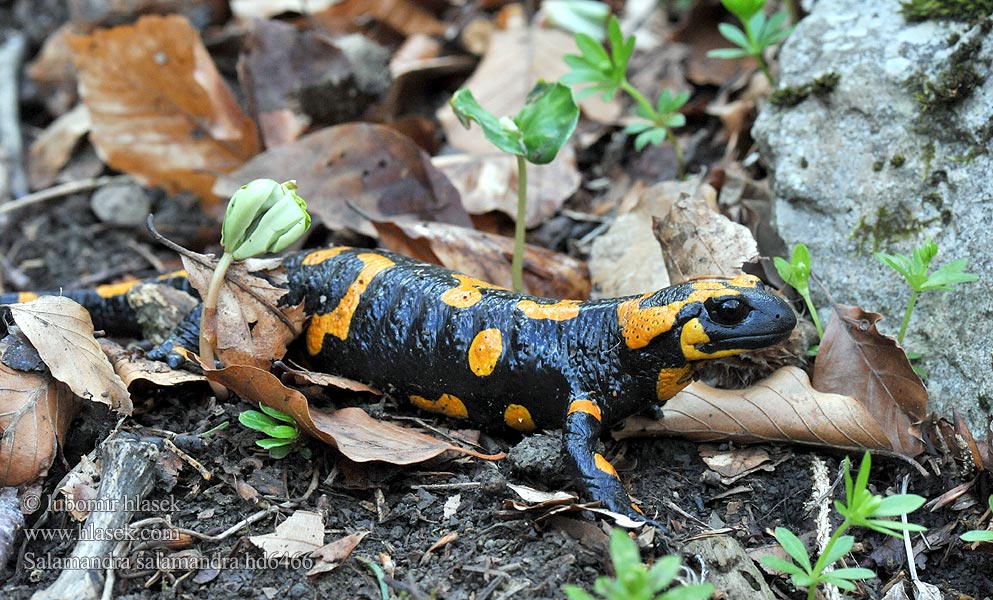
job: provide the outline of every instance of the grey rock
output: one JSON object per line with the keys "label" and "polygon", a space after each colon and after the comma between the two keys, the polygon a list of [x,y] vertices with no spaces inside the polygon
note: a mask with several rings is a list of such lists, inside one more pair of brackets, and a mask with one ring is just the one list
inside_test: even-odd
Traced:
{"label": "grey rock", "polygon": [[115,225],[128,226],[135,226],[144,224],[151,210],[151,200],[143,188],[136,184],[122,184],[118,185],[107,185],[95,191],[91,197],[91,209],[101,221]]}
{"label": "grey rock", "polygon": [[[802,241],[810,247],[815,274],[838,302],[856,304],[885,315],[882,331],[896,335],[910,292],[903,279],[873,258],[873,250],[907,253],[931,237],[942,249],[932,264],[939,266],[956,258],[969,258],[968,271],[980,274],[981,281],[943,292],[926,292],[920,297],[904,346],[926,356],[921,365],[929,375],[930,409],[947,416],[954,407],[964,415],[977,434],[984,430],[993,405],[993,371],[991,365],[993,310],[993,217],[990,140],[993,135],[993,78],[988,77],[993,59],[993,40],[988,23],[976,25],[944,21],[909,24],[899,15],[899,1],[821,0],[787,40],[780,52],[781,86],[801,86],[833,72],[840,76],[833,92],[813,94],[792,107],[764,105],[753,132],[772,173],[775,224],[790,248]],[[826,306],[829,300],[813,286],[817,306]],[[920,92],[929,99],[927,108],[914,97]],[[966,83],[962,87],[946,86],[952,80]]]}

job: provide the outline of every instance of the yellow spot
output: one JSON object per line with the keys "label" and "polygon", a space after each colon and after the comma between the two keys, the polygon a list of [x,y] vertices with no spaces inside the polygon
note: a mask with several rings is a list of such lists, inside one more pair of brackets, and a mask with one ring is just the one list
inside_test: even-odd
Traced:
{"label": "yellow spot", "polygon": [[664,368],[660,370],[657,380],[657,398],[660,400],[667,400],[684,388],[692,381],[692,370],[689,366],[680,368]]}
{"label": "yellow spot", "polygon": [[420,396],[414,395],[410,396],[410,400],[414,405],[423,410],[448,416],[453,418],[464,419],[468,418],[468,413],[464,404],[458,397],[448,394],[442,394],[439,399],[433,401]]}
{"label": "yellow spot", "polygon": [[342,246],[318,250],[317,250],[306,255],[301,262],[302,265],[312,266],[320,264],[323,262],[340,254],[344,251],[350,249],[350,247]]}
{"label": "yellow spot", "polygon": [[136,279],[134,280],[128,281],[116,284],[101,285],[96,287],[94,291],[95,291],[97,295],[103,298],[111,298],[125,294],[133,287],[141,281]]}
{"label": "yellow spot", "polygon": [[594,457],[594,461],[596,468],[605,473],[619,479],[618,473],[609,461],[600,454],[595,452]]}
{"label": "yellow spot", "polygon": [[640,514],[644,515],[643,511],[637,504],[631,503],[631,508]]}
{"label": "yellow spot", "polygon": [[360,298],[374,278],[380,273],[392,267],[395,263],[387,257],[373,253],[364,253],[356,256],[365,264],[356,278],[348,288],[336,308],[329,313],[313,316],[307,329],[306,342],[308,352],[312,355],[319,353],[323,345],[325,335],[330,334],[342,340],[347,338],[351,321],[358,306]]}
{"label": "yellow spot", "polygon": [[157,281],[161,281],[172,278],[181,277],[188,277],[188,274],[186,270],[178,270],[162,274],[155,278]]}
{"label": "yellow spot", "polygon": [[533,431],[537,428],[528,410],[523,406],[516,404],[511,404],[505,409],[504,416],[505,423],[511,428],[523,432],[529,432]]}
{"label": "yellow spot", "polygon": [[38,294],[31,292],[20,292],[17,296],[17,303],[23,303],[28,302],[34,300],[38,298]]}
{"label": "yellow spot", "polygon": [[680,336],[680,341],[681,349],[685,358],[689,361],[719,358],[741,353],[747,351],[744,349],[733,349],[719,350],[712,353],[706,353],[696,349],[696,345],[708,343],[710,339],[706,333],[703,326],[698,319],[692,319],[683,326]]}
{"label": "yellow spot", "polygon": [[602,422],[602,415],[598,406],[590,400],[582,399],[584,400],[578,400],[571,402],[568,410],[568,414],[571,414],[575,412],[581,412],[586,413],[592,416],[597,420]]}
{"label": "yellow spot", "polygon": [[661,306],[640,307],[641,302],[655,294],[650,293],[621,302],[618,306],[618,321],[627,347],[631,349],[639,349],[648,345],[653,339],[671,330],[680,311],[684,307],[695,302],[703,302],[709,298],[733,295],[741,295],[739,291],[727,288],[727,280],[701,280],[692,284],[693,291],[685,299]]}
{"label": "yellow spot", "polygon": [[743,274],[736,277],[729,282],[729,284],[736,287],[749,288],[755,288],[760,283],[760,279],[755,276],[747,274]]}
{"label": "yellow spot", "polygon": [[563,300],[555,303],[547,304],[542,304],[529,300],[522,300],[517,304],[517,308],[523,312],[526,316],[532,319],[544,319],[558,321],[562,321],[572,319],[578,316],[579,312],[579,301],[575,300]]}
{"label": "yellow spot", "polygon": [[457,308],[467,308],[472,306],[482,299],[481,289],[503,289],[498,286],[468,276],[463,274],[453,274],[453,277],[458,281],[458,285],[444,292],[441,296],[441,300],[447,305]]}
{"label": "yellow spot", "polygon": [[468,358],[470,368],[474,374],[481,377],[491,375],[502,353],[502,334],[499,329],[491,328],[479,332],[474,338],[469,347]]}

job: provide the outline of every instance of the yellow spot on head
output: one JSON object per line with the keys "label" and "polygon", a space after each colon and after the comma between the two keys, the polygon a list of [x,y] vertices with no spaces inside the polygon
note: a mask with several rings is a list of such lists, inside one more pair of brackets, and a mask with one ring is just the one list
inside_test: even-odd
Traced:
{"label": "yellow spot on head", "polygon": [[498,329],[492,328],[481,331],[475,336],[470,345],[468,355],[468,360],[470,368],[474,374],[481,377],[491,375],[502,353],[502,332]]}
{"label": "yellow spot on head", "polygon": [[479,302],[482,298],[481,289],[502,289],[498,286],[461,274],[453,274],[453,277],[459,282],[456,286],[451,288],[443,293],[440,298],[444,304],[457,308],[468,308]]}
{"label": "yellow spot on head", "polygon": [[650,293],[622,302],[618,305],[618,321],[627,347],[631,349],[642,349],[657,337],[672,330],[679,312],[687,305],[697,302],[703,302],[709,298],[733,295],[740,295],[740,291],[728,288],[725,280],[701,280],[691,284],[692,292],[684,299],[660,306],[641,307],[642,302],[655,294]]}
{"label": "yellow spot on head", "polygon": [[745,349],[733,349],[719,350],[712,353],[707,353],[696,349],[696,345],[708,343],[710,339],[706,333],[703,326],[698,319],[691,319],[682,328],[680,336],[680,345],[684,356],[688,361],[703,360],[719,358],[742,353],[746,351]]}
{"label": "yellow spot on head", "polygon": [[667,400],[684,388],[692,381],[692,370],[689,366],[680,368],[664,368],[660,370],[657,380],[657,398],[660,400]]}
{"label": "yellow spot on head", "polygon": [[522,300],[517,304],[517,308],[523,312],[526,317],[533,319],[544,319],[558,321],[562,321],[572,319],[578,316],[580,302],[576,300],[563,300],[555,303],[547,304],[542,304],[529,300]]}
{"label": "yellow spot on head", "polygon": [[429,400],[421,396],[414,395],[410,396],[410,400],[414,405],[423,410],[448,416],[453,418],[464,419],[468,418],[468,413],[464,404],[460,399],[453,395],[447,394],[442,394],[438,400]]}
{"label": "yellow spot on head", "polygon": [[17,296],[17,302],[22,303],[29,302],[38,298],[38,294],[31,292],[20,292]]}
{"label": "yellow spot on head", "polygon": [[111,298],[125,294],[133,287],[141,281],[136,279],[134,280],[128,281],[116,284],[101,285],[96,287],[94,291],[95,291],[97,295],[103,298]]}
{"label": "yellow spot on head", "polygon": [[743,274],[736,277],[729,282],[729,285],[744,288],[755,288],[760,283],[760,279],[755,276],[747,274]]}
{"label": "yellow spot on head", "polygon": [[596,404],[589,400],[584,399],[582,400],[576,400],[570,403],[568,411],[568,415],[577,412],[581,412],[589,414],[599,421],[602,421],[602,415],[600,409]]}
{"label": "yellow spot on head", "polygon": [[507,426],[518,431],[525,432],[529,432],[534,431],[537,427],[532,418],[527,408],[517,404],[509,404],[504,413],[504,419]]}
{"label": "yellow spot on head", "polygon": [[609,461],[600,454],[595,452],[594,457],[594,461],[596,468],[605,473],[619,479],[618,473]]}
{"label": "yellow spot on head", "polygon": [[340,254],[350,248],[345,246],[339,246],[325,249],[317,250],[306,255],[301,262],[302,265],[309,265],[307,266],[317,265]]}
{"label": "yellow spot on head", "polygon": [[308,352],[312,355],[318,354],[322,348],[325,335],[329,334],[343,340],[347,338],[351,322],[361,297],[373,279],[380,273],[392,267],[395,263],[387,257],[373,253],[364,253],[356,256],[363,262],[363,267],[355,279],[348,288],[336,308],[329,313],[312,316],[306,332],[306,343]]}

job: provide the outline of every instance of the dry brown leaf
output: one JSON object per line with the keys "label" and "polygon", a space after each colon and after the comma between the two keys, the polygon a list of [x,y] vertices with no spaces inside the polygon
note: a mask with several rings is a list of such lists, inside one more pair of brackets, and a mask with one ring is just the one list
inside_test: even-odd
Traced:
{"label": "dry brown leaf", "polygon": [[709,468],[725,478],[737,478],[744,474],[760,469],[773,470],[771,466],[765,465],[772,459],[765,449],[756,447],[744,448],[738,448],[731,450],[721,450],[711,445],[702,445],[699,450],[702,459]]}
{"label": "dry brown leaf", "polygon": [[105,162],[116,169],[130,173],[149,184],[160,185],[170,191],[191,190],[206,202],[216,200],[211,191],[217,174],[232,171],[258,151],[257,134],[252,120],[243,114],[214,65],[195,28],[180,16],[145,16],[136,23],[97,31],[90,35],[69,35],[67,39],[79,71],[81,96],[89,109],[93,125],[91,140]]}
{"label": "dry brown leaf", "polygon": [[237,365],[206,373],[209,380],[218,382],[250,401],[264,404],[291,415],[302,429],[312,436],[335,447],[349,460],[360,463],[376,460],[398,465],[406,465],[426,461],[449,450],[485,459],[500,459],[503,455],[485,455],[472,450],[458,447],[410,429],[375,420],[359,408],[345,408],[329,412],[311,409],[304,395],[285,386],[273,375],[266,371],[248,366]]}
{"label": "dry brown leaf", "polygon": [[712,388],[700,382],[693,383],[662,406],[664,419],[656,420],[645,417],[630,417],[614,435],[617,439],[642,436],[676,435],[698,441],[733,440],[743,442],[792,442],[831,448],[897,450],[891,444],[884,429],[859,401],[847,396],[820,392],[812,388],[805,373],[797,367],[783,367],[755,386],[741,390],[723,390]]}
{"label": "dry brown leaf", "polygon": [[448,26],[437,19],[422,7],[422,3],[411,0],[344,0],[335,3],[327,9],[313,13],[313,19],[319,23],[335,26],[349,25],[360,20],[364,21],[371,17],[383,22],[405,35],[420,34],[443,35]]}
{"label": "dry brown leaf", "polygon": [[692,10],[684,16],[683,20],[671,36],[672,41],[687,44],[690,49],[689,57],[686,63],[686,78],[695,84],[724,86],[747,70],[755,69],[756,63],[752,58],[730,60],[708,57],[707,53],[713,49],[733,47],[732,43],[723,37],[719,32],[718,25],[728,14],[719,3],[703,2],[695,2]]}
{"label": "dry brown leaf", "polygon": [[94,337],[94,329],[89,313],[77,303],[64,297],[43,296],[31,302],[9,305],[12,317],[23,333],[28,338],[50,370],[54,378],[64,383],[78,396],[82,399],[105,404],[119,414],[130,415],[133,409],[132,402],[126,386],[116,373]]}
{"label": "dry brown leaf", "polygon": [[[12,369],[0,362],[0,445],[0,487],[18,486],[28,484],[46,475],[56,456],[59,444],[63,441],[69,426],[82,405],[68,388],[47,374],[31,373]],[[6,346],[0,346],[1,355]]]}
{"label": "dry brown leaf", "polygon": [[295,379],[295,383],[303,383],[315,385],[323,387],[332,387],[347,391],[368,393],[374,395],[381,396],[382,392],[368,385],[349,379],[335,375],[302,369],[293,369],[281,362],[277,362],[277,366],[282,368]]}
{"label": "dry brown leaf", "polygon": [[696,277],[711,276],[733,277],[742,274],[741,266],[758,255],[757,245],[749,230],[710,208],[705,201],[698,196],[683,194],[666,216],[653,218],[653,230],[662,248],[668,272],[673,283],[680,283]]}
{"label": "dry brown leaf", "polygon": [[257,178],[296,179],[300,196],[307,199],[309,211],[331,229],[349,229],[373,237],[377,233],[365,218],[382,219],[404,216],[471,227],[471,222],[460,202],[458,192],[441,172],[431,165],[430,157],[408,138],[387,127],[362,123],[354,123],[327,128],[308,135],[287,146],[271,149],[253,159],[235,172],[220,178],[215,189],[219,195],[229,196],[246,182]]}
{"label": "dry brown leaf", "polygon": [[142,381],[159,386],[166,387],[191,382],[206,381],[202,375],[179,369],[172,369],[162,361],[153,361],[136,355],[119,344],[107,338],[100,338],[98,341],[103,351],[110,361],[115,371],[129,388],[135,381]]}
{"label": "dry brown leaf", "polygon": [[77,102],[77,74],[66,39],[66,33],[72,29],[72,24],[66,24],[47,37],[38,53],[24,71],[37,87],[37,96],[44,104],[50,114],[61,115],[70,109]]}
{"label": "dry brown leaf", "polygon": [[303,510],[297,510],[288,518],[277,526],[273,533],[254,536],[249,536],[249,541],[264,552],[266,559],[297,558],[311,553],[321,548],[324,544],[324,521],[319,513]]}
{"label": "dry brown leaf", "polygon": [[926,389],[895,339],[881,334],[876,326],[882,315],[865,311],[856,306],[835,305],[821,342],[813,376],[814,387],[822,391],[851,395],[858,399],[884,430],[894,450],[909,456],[916,456],[924,449],[915,427],[926,417],[928,396]]}
{"label": "dry brown leaf", "polygon": [[[383,245],[392,250],[422,261],[442,265],[456,271],[505,288],[511,288],[510,265],[514,241],[505,237],[439,223],[393,223],[381,222],[375,224]],[[535,246],[526,245],[523,266],[525,287],[531,294],[554,298],[587,299],[590,291],[589,275],[585,264],[566,255]]]}
{"label": "dry brown leaf", "polygon": [[[558,81],[571,69],[561,58],[566,54],[579,54],[573,36],[559,30],[519,27],[502,31],[493,31],[486,52],[475,72],[464,84],[487,110],[498,117],[516,114],[520,110],[529,91],[538,80]],[[468,129],[461,125],[448,103],[437,110],[436,116],[444,128],[448,140],[451,145],[467,153],[485,155],[494,153],[494,146],[485,139],[480,127],[474,126]],[[605,104],[598,93],[583,99],[579,104],[584,114],[589,118],[604,123],[617,123],[623,109],[618,99]]]}
{"label": "dry brown leaf", "polygon": [[[215,336],[215,353],[224,364],[252,365],[268,369],[274,360],[284,357],[288,344],[299,336],[305,320],[302,303],[294,307],[278,306],[279,299],[286,294],[286,289],[274,285],[265,279],[252,274],[273,263],[269,261],[248,261],[232,265],[227,274],[218,297],[216,320],[213,324]],[[216,259],[203,255],[181,256],[191,284],[205,297]]]}
{"label": "dry brown leaf", "polygon": [[307,572],[307,576],[314,576],[323,573],[330,572],[342,564],[352,553],[359,543],[370,532],[356,532],[329,543],[314,551],[311,556],[319,559],[317,563]]}
{"label": "dry brown leaf", "polygon": [[[518,197],[518,174],[516,157],[504,154],[492,153],[485,155],[462,154],[437,156],[432,159],[432,164],[445,174],[460,193],[463,205],[469,213],[478,215],[493,211],[499,211],[516,220]],[[576,164],[575,151],[567,144],[551,163],[544,165],[528,165],[526,225],[529,229],[540,225],[556,214],[563,204],[579,187],[581,180]]]}
{"label": "dry brown leaf", "polygon": [[80,104],[56,119],[35,139],[30,148],[28,158],[28,175],[32,189],[41,189],[49,186],[55,181],[60,169],[65,166],[78,142],[90,130],[91,124],[88,111],[84,104]]}

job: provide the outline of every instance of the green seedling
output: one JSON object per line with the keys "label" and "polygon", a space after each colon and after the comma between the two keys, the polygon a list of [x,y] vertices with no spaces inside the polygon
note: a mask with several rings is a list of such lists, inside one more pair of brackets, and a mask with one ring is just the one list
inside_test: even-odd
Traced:
{"label": "green seedling", "polygon": [[774,264],[781,278],[798,292],[804,300],[816,328],[819,338],[823,338],[824,332],[810,294],[808,282],[811,271],[811,262],[809,252],[805,244],[800,243],[794,249],[790,263],[780,257],[774,257]]}
{"label": "green seedling", "polygon": [[873,494],[868,489],[868,479],[871,466],[871,455],[866,451],[854,482],[850,472],[850,460],[846,457],[844,462],[845,502],[835,501],[835,510],[845,519],[832,534],[822,553],[813,564],[801,540],[788,529],[777,527],[774,536],[792,561],[773,556],[762,557],[761,562],[769,568],[789,575],[795,587],[807,589],[807,600],[813,600],[818,585],[832,585],[844,590],[851,591],[855,589],[855,581],[877,577],[875,572],[865,568],[842,568],[825,571],[850,551],[854,544],[854,537],[843,533],[853,526],[863,527],[889,536],[902,537],[904,531],[918,532],[927,529],[922,526],[887,518],[907,514],[921,507],[926,498],[912,494],[898,494],[885,497]]}
{"label": "green seedling", "polygon": [[[679,585],[676,578],[681,569],[681,561],[679,556],[672,555],[662,556],[650,569],[642,563],[640,553],[634,541],[621,529],[613,529],[610,540],[610,551],[615,577],[600,576],[594,583],[594,591],[601,597],[607,600],[705,600],[713,595],[715,588],[709,583]],[[565,585],[563,590],[569,600],[597,600],[577,585]],[[661,594],[661,592],[675,583],[676,586]]]}
{"label": "green seedling", "polygon": [[610,6],[597,0],[544,0],[541,4],[541,9],[548,19],[550,23],[569,32],[586,34],[599,39],[603,38],[605,24],[610,13]]}
{"label": "green seedling", "polygon": [[250,409],[239,414],[239,422],[246,427],[261,432],[268,437],[256,441],[256,445],[268,450],[272,458],[281,459],[289,455],[292,451],[297,450],[305,459],[310,459],[312,455],[310,449],[301,444],[302,440],[301,432],[298,425],[292,416],[267,406],[260,404],[261,412]]}
{"label": "green seedling", "polygon": [[785,25],[789,12],[782,10],[767,18],[764,11],[765,0],[721,0],[726,9],[736,16],[743,25],[743,30],[729,23],[722,23],[718,26],[720,33],[738,47],[711,50],[707,53],[709,57],[724,59],[734,59],[746,57],[753,57],[772,86],[776,84],[763,54],[766,49],[785,40],[790,34],[793,28]]}
{"label": "green seedling", "polygon": [[208,368],[213,368],[215,335],[213,325],[220,289],[228,269],[234,261],[283,250],[303,235],[310,226],[311,219],[305,202],[296,192],[297,187],[295,181],[288,181],[282,184],[270,179],[257,179],[241,187],[232,197],[227,207],[222,229],[221,245],[224,251],[210,280],[203,304],[200,328],[199,348],[201,361]]}
{"label": "green seedling", "polygon": [[929,275],[927,271],[932,260],[938,252],[938,246],[929,239],[923,246],[914,249],[911,257],[901,254],[887,254],[879,251],[875,255],[876,259],[890,267],[902,275],[911,287],[911,293],[897,339],[901,346],[920,292],[934,290],[951,290],[957,284],[975,281],[980,277],[976,274],[966,273],[967,259],[952,260]]}
{"label": "green seedling", "polygon": [[617,17],[612,15],[607,26],[607,38],[610,48],[609,52],[594,36],[578,32],[574,38],[581,55],[565,55],[564,60],[573,69],[562,78],[563,83],[588,86],[576,93],[579,99],[601,92],[605,101],[611,100],[619,90],[623,90],[635,101],[637,114],[642,120],[629,124],[626,128],[627,133],[636,134],[635,147],[639,151],[649,144],[659,145],[664,141],[669,141],[675,149],[679,176],[683,176],[684,168],[682,151],[672,130],[685,125],[686,119],[678,110],[686,104],[690,96],[688,92],[674,93],[667,89],[662,91],[654,105],[626,79],[627,66],[636,42],[635,36],[624,38]]}
{"label": "green seedling", "polygon": [[512,268],[512,286],[515,291],[524,291],[523,276],[523,259],[526,218],[527,163],[546,164],[552,161],[576,128],[579,116],[579,109],[569,88],[561,83],[548,83],[540,80],[529,93],[521,110],[515,116],[498,118],[481,106],[468,89],[460,89],[451,99],[450,104],[459,120],[468,129],[473,121],[480,125],[486,138],[503,152],[516,155],[518,171],[518,200]]}
{"label": "green seedling", "polygon": [[[960,538],[966,542],[993,542],[993,531],[987,530],[971,530],[961,535]],[[989,497],[988,502],[991,512],[993,512],[993,496]]]}

